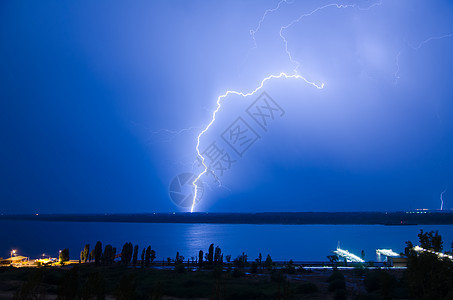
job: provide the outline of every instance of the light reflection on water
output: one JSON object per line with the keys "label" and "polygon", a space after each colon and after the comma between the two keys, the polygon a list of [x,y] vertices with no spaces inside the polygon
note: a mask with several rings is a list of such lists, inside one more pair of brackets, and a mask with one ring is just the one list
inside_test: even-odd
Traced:
{"label": "light reflection on water", "polygon": [[103,245],[112,244],[120,253],[123,243],[131,241],[134,245],[139,243],[140,249],[149,245],[157,252],[157,260],[164,260],[168,257],[174,258],[177,250],[186,258],[197,257],[200,249],[206,252],[211,243],[221,246],[224,255],[231,254],[233,258],[245,252],[251,260],[256,258],[260,252],[265,256],[269,253],[274,260],[321,261],[334,250],[339,242],[341,247],[359,255],[362,249],[366,252],[365,260],[377,260],[375,252],[376,248],[390,248],[397,252],[404,251],[404,242],[408,240],[416,242],[419,230],[438,230],[444,239],[444,246],[448,248],[453,239],[453,225],[405,226],[357,225],[242,225],[220,224],[152,224],[130,223],[92,223],[62,222],[4,221],[0,221],[0,232],[2,239],[0,246],[0,257],[8,257],[11,249],[17,249],[19,254],[32,257],[38,257],[45,253],[57,256],[59,249],[69,248],[71,259],[77,259],[86,242],[93,248],[97,240],[103,241]]}

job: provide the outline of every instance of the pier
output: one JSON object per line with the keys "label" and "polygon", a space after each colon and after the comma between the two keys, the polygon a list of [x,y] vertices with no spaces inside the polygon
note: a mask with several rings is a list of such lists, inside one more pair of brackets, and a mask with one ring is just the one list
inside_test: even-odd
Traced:
{"label": "pier", "polygon": [[333,253],[334,253],[339,257],[345,258],[347,262],[352,262],[361,263],[365,262],[363,259],[356,255],[352,253],[351,253],[347,250],[342,249],[338,247]]}

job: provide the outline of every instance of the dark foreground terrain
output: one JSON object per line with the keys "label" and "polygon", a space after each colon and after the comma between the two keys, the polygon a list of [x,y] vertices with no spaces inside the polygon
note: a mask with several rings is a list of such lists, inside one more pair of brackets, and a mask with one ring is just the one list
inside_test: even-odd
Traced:
{"label": "dark foreground terrain", "polygon": [[402,269],[391,268],[376,268],[373,262],[366,263],[341,261],[338,256],[329,255],[330,267],[313,268],[305,267],[292,261],[284,262],[273,262],[269,254],[263,262],[261,254],[255,261],[248,261],[248,257],[245,253],[232,260],[229,254],[224,262],[220,247],[211,244],[207,253],[200,250],[198,259],[192,258],[186,260],[177,252],[174,259],[168,258],[166,262],[158,263],[154,261],[155,253],[150,246],[142,251],[141,260],[138,259],[138,246],[133,247],[132,243],[125,243],[120,254],[116,255],[116,251],[110,244],[103,248],[100,240],[91,252],[88,243],[81,252],[79,261],[69,260],[69,249],[60,250],[58,261],[41,259],[32,262],[23,257],[14,257],[16,262],[12,260],[3,260],[0,269],[0,299],[236,299],[430,299],[453,299],[453,261],[450,249],[444,247],[441,235],[436,231],[425,232],[421,230],[419,234],[419,246],[415,246],[411,241],[407,241],[403,256],[391,260],[406,265]]}
{"label": "dark foreground terrain", "polygon": [[453,224],[453,212],[437,211],[416,211],[414,212],[296,212],[292,213],[288,212],[266,213],[159,213],[137,214],[52,214],[8,215],[0,215],[0,220],[22,220],[45,221],[102,222],[156,223],[199,223],[222,224],[353,224],[372,225],[376,224],[383,225],[448,225]]}
{"label": "dark foreground terrain", "polygon": [[364,299],[381,299],[381,297],[408,298],[403,282],[403,270],[377,270],[355,269],[336,271],[331,269],[310,271],[301,269],[259,270],[252,274],[247,270],[234,270],[228,267],[222,270],[217,268],[192,271],[183,268],[161,269],[119,266],[96,266],[92,264],[81,264],[76,266],[40,268],[22,268],[0,267],[0,299],[153,299],[343,299],[360,297]]}

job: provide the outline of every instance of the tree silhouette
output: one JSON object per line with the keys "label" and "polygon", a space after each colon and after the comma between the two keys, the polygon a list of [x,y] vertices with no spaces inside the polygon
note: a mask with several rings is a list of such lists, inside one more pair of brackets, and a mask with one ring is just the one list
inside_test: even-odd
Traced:
{"label": "tree silhouette", "polygon": [[264,263],[264,265],[268,270],[272,270],[273,266],[273,262],[271,256],[268,254]]}
{"label": "tree silhouette", "polygon": [[214,252],[214,244],[211,244],[209,248],[208,253],[206,255],[206,260],[207,260],[209,265],[212,265],[213,264]]}
{"label": "tree silhouette", "polygon": [[86,263],[89,258],[90,251],[89,253],[89,251],[90,245],[88,244],[87,243],[81,253],[81,261],[84,263]]}
{"label": "tree silhouette", "polygon": [[199,252],[199,258],[198,260],[199,268],[202,268],[203,262],[203,252],[201,249]]}
{"label": "tree silhouette", "polygon": [[151,247],[149,245],[146,250],[145,257],[145,266],[149,266],[150,264],[151,251]]}
{"label": "tree silhouette", "polygon": [[150,260],[151,264],[153,263],[156,258],[156,254],[155,250],[152,250],[151,248],[150,253]]}
{"label": "tree silhouette", "polygon": [[144,247],[141,255],[141,262],[142,268],[145,264],[145,251],[146,251]]}
{"label": "tree silhouette", "polygon": [[94,256],[95,264],[100,264],[102,255],[102,243],[99,241],[97,241],[97,242],[94,249]]}
{"label": "tree silhouette", "polygon": [[[450,284],[453,280],[453,274],[451,271],[453,268],[453,262],[446,258],[439,258],[436,254],[428,252],[423,252],[417,253],[413,248],[412,242],[408,241],[406,244],[405,253],[408,258],[407,277],[408,284],[410,291],[415,298],[426,299],[442,299],[447,296],[451,285]],[[442,250],[442,239],[437,231],[425,232],[422,229],[418,235],[420,244],[422,248],[428,249],[438,252],[435,250]]]}
{"label": "tree silhouette", "polygon": [[219,246],[216,246],[214,256],[214,264],[221,264],[222,262],[222,257],[221,250]]}
{"label": "tree silhouette", "polygon": [[66,248],[62,250],[61,250],[59,254],[59,259],[61,264],[62,263],[68,261],[69,261],[69,250],[70,249]]}
{"label": "tree silhouette", "polygon": [[121,259],[122,263],[127,264],[129,264],[131,260],[133,251],[133,247],[132,243],[128,242],[129,243],[125,243],[123,246],[121,254]]}
{"label": "tree silhouette", "polygon": [[104,250],[103,261],[106,264],[112,264],[114,259],[113,248],[111,245],[106,245]]}
{"label": "tree silhouette", "polygon": [[178,251],[176,254],[175,260],[175,264],[182,264],[184,260],[184,256],[180,255]]}
{"label": "tree silhouette", "polygon": [[137,263],[138,254],[138,250],[139,246],[137,245],[135,245],[133,255],[133,265],[136,265]]}

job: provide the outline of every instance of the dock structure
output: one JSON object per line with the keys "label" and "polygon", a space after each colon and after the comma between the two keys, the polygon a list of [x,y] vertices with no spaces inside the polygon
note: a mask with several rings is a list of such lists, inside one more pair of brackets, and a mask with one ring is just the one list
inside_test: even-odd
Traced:
{"label": "dock structure", "polygon": [[332,252],[334,253],[339,257],[345,258],[347,262],[350,262],[361,263],[365,262],[363,259],[356,255],[352,253],[351,253],[347,250],[342,249],[338,247],[337,248],[335,251]]}
{"label": "dock structure", "polygon": [[382,255],[388,257],[399,257],[400,255],[392,250],[393,249],[377,249],[376,252],[378,255]]}

